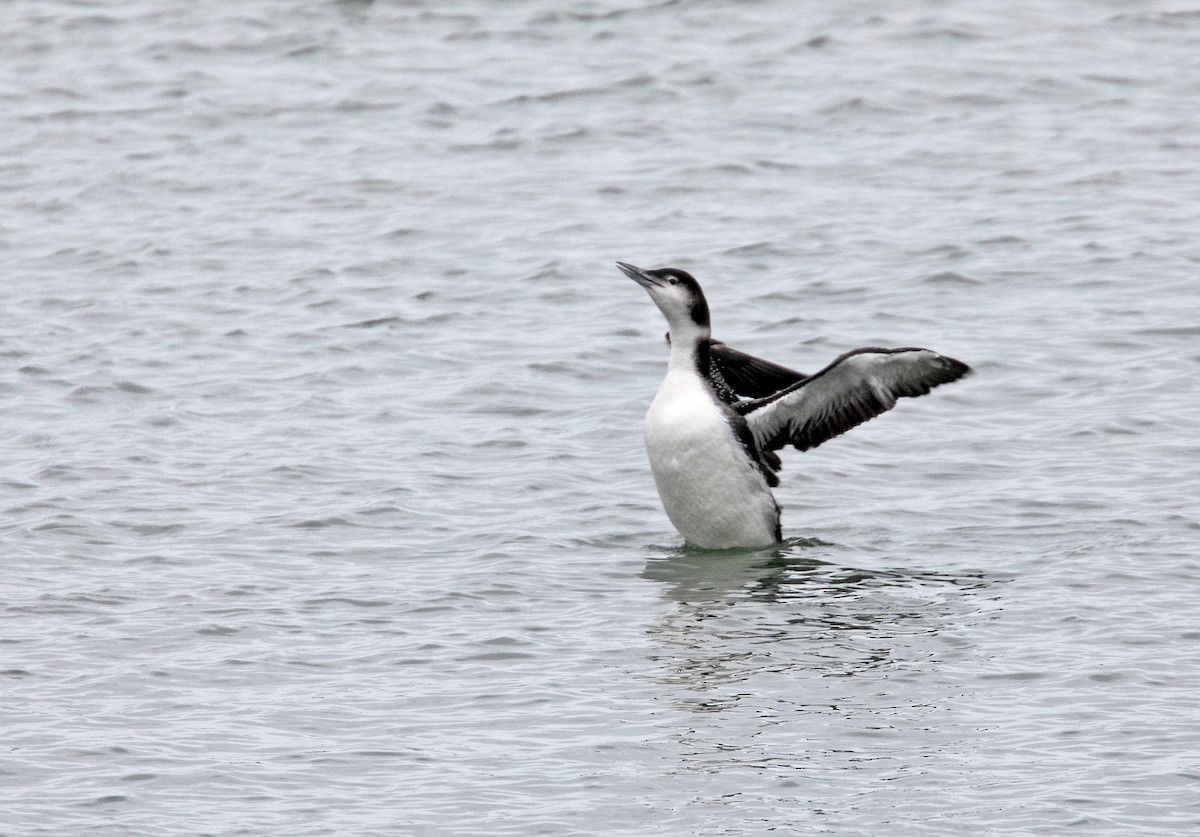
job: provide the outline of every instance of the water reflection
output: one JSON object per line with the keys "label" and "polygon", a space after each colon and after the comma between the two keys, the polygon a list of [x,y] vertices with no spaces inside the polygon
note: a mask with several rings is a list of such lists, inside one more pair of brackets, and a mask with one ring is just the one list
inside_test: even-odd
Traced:
{"label": "water reflection", "polygon": [[643,574],[643,578],[668,583],[670,596],[680,602],[692,604],[722,600],[757,581],[765,582],[790,568],[828,566],[828,562],[803,554],[803,550],[834,546],[818,539],[795,538],[764,549],[730,550],[717,552],[685,546],[666,550],[663,558],[650,561]]}
{"label": "water reflection", "polygon": [[[665,595],[678,605],[650,631],[658,642],[657,660],[662,681],[685,691],[678,698],[693,709],[718,712],[751,697],[744,683],[786,674],[792,678],[824,678],[899,673],[906,676],[932,664],[954,646],[952,639],[938,636],[962,608],[963,592],[987,587],[997,579],[978,571],[951,573],[888,567],[856,567],[837,560],[846,550],[818,540],[796,538],[769,549],[717,554],[693,549],[675,549],[648,563],[642,577],[662,584]],[[830,688],[813,689],[814,700],[828,704]]]}

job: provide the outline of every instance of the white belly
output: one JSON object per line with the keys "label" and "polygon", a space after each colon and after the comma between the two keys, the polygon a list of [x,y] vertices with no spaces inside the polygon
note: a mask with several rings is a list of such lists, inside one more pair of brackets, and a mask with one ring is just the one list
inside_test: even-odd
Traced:
{"label": "white belly", "polygon": [[671,369],[646,415],[644,427],[646,447],[657,488],[668,518],[690,544],[711,549],[766,546],[777,542],[778,508],[763,475],[746,454],[717,403],[713,400],[704,383],[693,373]]}

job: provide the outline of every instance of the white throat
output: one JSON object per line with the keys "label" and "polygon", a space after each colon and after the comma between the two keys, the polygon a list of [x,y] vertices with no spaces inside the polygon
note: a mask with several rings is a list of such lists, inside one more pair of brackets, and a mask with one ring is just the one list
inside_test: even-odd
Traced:
{"label": "white throat", "polygon": [[711,331],[708,327],[700,327],[689,318],[679,323],[670,322],[670,346],[669,369],[690,369],[698,372],[697,360],[700,343],[710,339]]}

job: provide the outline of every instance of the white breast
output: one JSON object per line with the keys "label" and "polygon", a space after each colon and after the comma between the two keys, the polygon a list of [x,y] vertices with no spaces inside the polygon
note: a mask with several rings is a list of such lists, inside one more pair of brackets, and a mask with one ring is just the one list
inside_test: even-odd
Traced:
{"label": "white breast", "polygon": [[700,377],[690,370],[671,368],[647,413],[644,426],[646,446],[657,489],[669,519],[689,543],[704,548],[760,547],[777,542],[778,508],[763,475],[742,448],[722,410]]}

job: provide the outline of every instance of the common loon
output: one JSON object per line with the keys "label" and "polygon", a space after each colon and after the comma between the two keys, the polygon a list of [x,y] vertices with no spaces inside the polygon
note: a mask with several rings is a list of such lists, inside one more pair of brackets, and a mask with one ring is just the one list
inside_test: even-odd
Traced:
{"label": "common loon", "polygon": [[738,351],[711,338],[709,309],[699,283],[686,271],[674,268],[647,270],[617,261],[619,269],[645,289],[668,321],[670,352],[667,374],[644,419],[645,444],[656,486],[668,518],[690,545],[710,549],[766,547],[781,540],[780,510],[770,489],[778,484],[779,459],[775,451],[789,444],[804,452],[892,408],[899,397],[924,395],[936,386],[957,380],[972,371],[965,363],[922,348],[861,348],[846,352],[816,374],[806,375]]}

